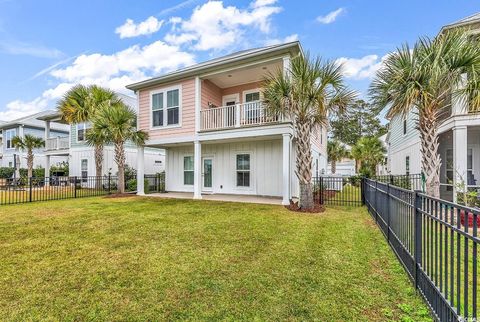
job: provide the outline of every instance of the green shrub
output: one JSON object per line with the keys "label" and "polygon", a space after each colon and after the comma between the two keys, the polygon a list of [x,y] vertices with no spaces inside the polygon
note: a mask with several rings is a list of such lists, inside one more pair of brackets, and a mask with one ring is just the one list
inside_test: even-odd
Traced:
{"label": "green shrub", "polygon": [[0,167],[0,178],[5,179],[12,178],[14,173],[14,168],[12,167]]}
{"label": "green shrub", "polygon": [[[137,180],[135,179],[129,179],[126,183],[126,191],[130,191],[129,192],[138,190],[137,189]],[[149,193],[150,192],[148,180],[146,178],[144,181],[144,191],[145,193]]]}

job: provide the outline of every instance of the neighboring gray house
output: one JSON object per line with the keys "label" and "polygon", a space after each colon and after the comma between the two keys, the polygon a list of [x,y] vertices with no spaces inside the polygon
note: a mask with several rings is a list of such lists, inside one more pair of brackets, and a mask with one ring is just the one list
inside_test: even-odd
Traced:
{"label": "neighboring gray house", "polygon": [[[457,98],[439,114],[439,152],[442,163],[440,172],[441,192],[441,199],[455,200],[457,187],[465,183],[471,189],[480,188],[480,114],[469,112],[468,106]],[[415,174],[421,172],[421,152],[419,132],[416,127],[417,115],[413,109],[407,116],[394,116],[390,121],[387,139],[388,160],[387,165],[388,172],[393,175],[406,174]],[[461,27],[467,28],[469,34],[476,35],[480,34],[480,12],[454,23],[444,26],[441,31],[442,32],[452,28]]]}
{"label": "neighboring gray house", "polygon": [[[0,160],[2,167],[13,167],[14,163],[14,155],[19,155],[20,168],[26,168],[25,151],[19,151],[13,147],[12,140],[15,136],[24,137],[27,133],[44,139],[45,131],[44,122],[37,120],[51,112],[46,111],[10,121],[0,123],[1,136],[2,136],[1,152],[2,156]],[[51,127],[50,132],[51,137],[58,138],[68,136],[69,130],[68,126],[61,124],[56,124]],[[43,149],[37,149],[35,152],[34,167],[46,167],[47,157]],[[49,160],[52,165],[68,160],[67,156],[58,155]]]}
{"label": "neighboring gray house", "polygon": [[[42,123],[45,130],[45,136],[46,146],[44,151],[48,163],[49,158],[52,160],[57,157],[68,157],[70,176],[76,176],[83,177],[96,175],[94,151],[94,147],[88,145],[85,140],[85,136],[86,130],[90,127],[90,123],[84,123],[69,125],[62,124],[61,115],[56,111],[50,111],[37,118]],[[164,171],[165,167],[165,154],[164,150],[150,148],[145,150],[145,174],[153,174]],[[113,146],[105,146],[104,151],[103,174],[116,174],[118,170],[114,158]],[[126,163],[131,167],[136,168],[137,162],[137,148],[131,143],[127,142],[125,147],[126,149]],[[67,127],[69,131],[64,135],[60,137],[53,135],[50,129],[60,124]],[[135,98],[117,93],[125,103],[136,110],[137,103]]]}

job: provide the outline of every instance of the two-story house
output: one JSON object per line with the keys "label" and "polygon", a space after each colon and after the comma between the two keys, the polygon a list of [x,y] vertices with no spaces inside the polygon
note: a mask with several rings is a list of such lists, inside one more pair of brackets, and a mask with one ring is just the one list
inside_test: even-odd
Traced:
{"label": "two-story house", "polygon": [[[89,122],[77,124],[66,125],[62,119],[59,111],[51,111],[40,116],[37,118],[43,122],[45,146],[44,152],[47,165],[50,165],[50,159],[57,157],[67,157],[69,164],[69,175],[81,177],[96,176],[94,148],[86,143],[86,132],[90,126]],[[163,172],[165,168],[165,154],[163,150],[154,148],[149,148],[145,150],[145,173],[152,174]],[[112,144],[104,146],[103,175],[116,174],[118,170],[117,166],[114,160],[114,149]],[[125,145],[126,164],[133,168],[137,167],[137,147],[132,143],[128,141]],[[135,98],[119,93],[117,93],[124,103],[137,111],[137,102]],[[64,135],[58,136],[51,131],[52,126],[57,126],[62,123],[69,131]]]}
{"label": "two-story house", "polygon": [[[6,167],[13,167],[15,156],[17,156],[17,162],[21,162],[17,167],[26,168],[26,151],[20,151],[14,147],[12,141],[15,136],[23,137],[28,134],[41,138],[44,138],[44,134],[45,130],[43,122],[37,119],[49,113],[48,111],[38,113],[17,119],[7,122],[0,123],[0,129],[2,132],[2,151],[1,166]],[[45,153],[43,149],[36,149],[34,152],[34,167],[45,167],[50,160]],[[51,135],[54,137],[63,137],[68,135],[68,126],[61,124],[55,124],[51,129]],[[69,161],[67,157],[59,155],[55,157],[51,160],[52,164],[62,163],[60,162]]]}
{"label": "two-story house", "polygon": [[[461,100],[457,98],[452,100],[451,104],[444,108],[439,115],[439,152],[442,162],[440,174],[441,185],[440,190],[441,198],[448,200],[456,200],[456,189],[465,183],[470,189],[480,189],[480,114],[470,112],[468,106]],[[419,130],[416,128],[417,114],[413,109],[407,116],[395,116],[390,120],[387,144],[388,156],[388,172],[393,175],[400,174],[413,174],[421,172],[421,155]],[[480,32],[480,12],[454,23],[444,26],[440,32],[460,27],[464,28],[475,38]]]}
{"label": "two-story house", "polygon": [[[149,139],[145,146],[166,149],[166,191],[190,192],[194,198],[201,199],[203,194],[236,194],[281,197],[283,204],[288,204],[291,198],[298,196],[299,186],[295,171],[295,150],[294,129],[291,120],[267,114],[262,104],[261,83],[267,73],[278,71],[288,72],[290,61],[293,56],[303,54],[299,41],[238,52],[189,67],[161,76],[126,86],[136,93],[139,103],[138,127],[149,133]],[[313,169],[326,170],[326,128],[318,128],[312,136],[313,156]],[[143,147],[139,149],[138,176],[142,176],[140,169],[144,168]],[[143,194],[143,188],[140,184],[138,194]]]}

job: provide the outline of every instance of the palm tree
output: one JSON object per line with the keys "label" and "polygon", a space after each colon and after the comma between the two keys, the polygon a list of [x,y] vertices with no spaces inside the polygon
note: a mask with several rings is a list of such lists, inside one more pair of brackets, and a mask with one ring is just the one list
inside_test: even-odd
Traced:
{"label": "palm tree", "polygon": [[125,189],[125,142],[130,141],[137,145],[144,145],[149,136],[146,132],[136,129],[136,113],[122,102],[112,104],[105,103],[94,116],[92,120],[93,126],[87,135],[89,140],[94,140],[94,138],[104,138],[107,143],[114,145],[114,158],[118,168],[118,187],[119,193],[124,193]]}
{"label": "palm tree", "polygon": [[[469,104],[470,109],[476,110],[480,109],[480,46],[466,33],[461,29],[440,34],[435,39],[423,38],[417,41],[412,50],[408,45],[404,45],[385,59],[383,66],[377,73],[370,87],[370,95],[379,109],[388,106],[388,116],[406,115],[413,109],[418,115],[417,126],[420,132],[422,159],[422,171],[426,178],[426,192],[435,197],[439,197],[439,180],[441,161],[438,151],[438,122],[437,118],[442,108],[451,106],[452,97],[460,99]],[[468,80],[462,75],[468,74]]]}
{"label": "palm tree", "polygon": [[345,147],[340,141],[337,140],[327,141],[327,149],[328,159],[331,163],[331,170],[332,174],[336,174],[336,163],[344,158],[348,156],[349,153]]}
{"label": "palm tree", "polygon": [[34,136],[30,134],[26,134],[23,138],[19,136],[15,136],[12,140],[12,143],[14,147],[20,150],[23,150],[27,152],[27,156],[28,178],[31,178],[33,175],[33,169],[34,157],[33,150],[39,148],[44,147],[44,140],[38,137]]}
{"label": "palm tree", "polygon": [[311,180],[312,176],[312,165],[311,136],[314,129],[320,125],[326,126],[328,114],[342,110],[354,100],[354,93],[346,88],[342,71],[342,66],[334,62],[323,61],[319,58],[311,59],[308,54],[304,55],[299,55],[293,58],[287,71],[279,70],[266,76],[262,91],[266,108],[268,114],[277,115],[282,115],[292,121],[295,129],[296,148],[296,173],[300,183],[300,207],[304,209],[312,209],[314,205]]}
{"label": "palm tree", "polygon": [[[100,87],[96,85],[87,86],[81,85],[76,85],[66,93],[63,97],[57,104],[57,108],[66,122],[70,124],[76,124],[86,122],[90,122],[101,106],[106,105],[117,104],[121,101],[114,92],[108,89]],[[93,145],[95,149],[94,156],[95,154],[96,177],[102,176],[103,154],[104,146],[106,142],[102,141],[100,137],[95,138],[91,137],[92,140],[89,140],[89,144]]]}
{"label": "palm tree", "polygon": [[377,165],[382,163],[385,157],[386,149],[379,138],[371,136],[360,138],[357,142],[352,148],[351,152],[351,156],[356,160],[356,172],[359,172],[369,177],[375,175]]}

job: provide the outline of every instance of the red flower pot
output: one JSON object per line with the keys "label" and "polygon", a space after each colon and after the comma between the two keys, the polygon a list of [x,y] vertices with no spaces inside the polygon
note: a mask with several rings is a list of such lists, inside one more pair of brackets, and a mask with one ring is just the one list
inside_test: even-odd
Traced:
{"label": "red flower pot", "polygon": [[[466,226],[465,210],[461,210],[460,213],[460,217],[461,225]],[[473,227],[474,216],[473,213],[468,213],[468,227]],[[477,215],[476,222],[477,220],[477,227],[479,227],[480,229],[480,215]]]}

